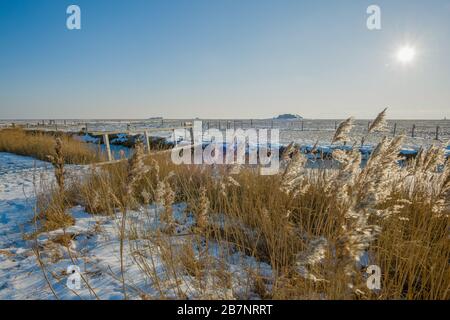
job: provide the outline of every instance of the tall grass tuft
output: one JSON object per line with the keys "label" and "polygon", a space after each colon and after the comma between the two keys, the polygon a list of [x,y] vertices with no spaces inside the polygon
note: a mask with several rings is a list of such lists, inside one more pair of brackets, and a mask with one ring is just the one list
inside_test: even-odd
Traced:
{"label": "tall grass tuft", "polygon": [[99,155],[85,143],[76,140],[67,134],[59,133],[29,132],[19,128],[15,129],[6,129],[0,130],[0,152],[8,152],[20,155],[33,157],[44,161],[48,161],[48,155],[56,157],[56,151],[54,147],[55,139],[55,134],[59,138],[64,148],[63,152],[65,164],[87,164],[97,162],[101,160],[101,156]]}
{"label": "tall grass tuft", "polygon": [[59,188],[63,193],[64,189],[64,176],[65,172],[64,167],[65,160],[64,157],[62,140],[60,138],[56,138],[55,155],[49,155],[48,158],[54,167],[55,177]]}

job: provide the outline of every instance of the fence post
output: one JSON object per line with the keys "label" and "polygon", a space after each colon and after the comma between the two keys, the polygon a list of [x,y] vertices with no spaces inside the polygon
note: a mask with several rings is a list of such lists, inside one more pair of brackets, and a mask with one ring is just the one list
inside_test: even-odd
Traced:
{"label": "fence post", "polygon": [[412,126],[412,138],[416,137],[415,136],[415,132],[416,126],[414,123]]}
{"label": "fence post", "polygon": [[334,128],[336,131],[337,127],[337,121],[334,121]]}
{"label": "fence post", "polygon": [[394,123],[393,134],[394,138],[396,136],[397,124],[398,123]]}
{"label": "fence post", "polygon": [[148,152],[149,154],[151,149],[150,145],[150,141],[148,131],[145,130],[144,133],[144,140],[146,147],[147,154]]}
{"label": "fence post", "polygon": [[301,130],[304,131],[304,121],[301,121]]}
{"label": "fence post", "polygon": [[440,128],[438,125],[436,128],[436,135],[435,140],[439,140],[439,132]]}
{"label": "fence post", "polygon": [[107,156],[108,161],[111,162],[112,160],[112,156],[110,146],[108,134],[104,134],[103,137],[104,142]]}
{"label": "fence post", "polygon": [[192,125],[189,129],[191,138],[191,144],[193,147],[195,143],[194,140],[194,135],[193,128]]}

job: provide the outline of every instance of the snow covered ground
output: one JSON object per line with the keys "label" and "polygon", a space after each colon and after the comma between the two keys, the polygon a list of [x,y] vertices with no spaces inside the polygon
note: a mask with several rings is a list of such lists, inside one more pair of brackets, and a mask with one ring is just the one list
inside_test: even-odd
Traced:
{"label": "snow covered ground", "polygon": [[[70,214],[75,218],[75,224],[69,228],[39,234],[37,238],[29,237],[37,228],[33,222],[36,194],[43,186],[53,184],[53,167],[48,163],[31,158],[0,152],[0,299],[124,299],[123,285],[121,280],[119,227],[122,215],[119,211],[112,217],[88,214],[79,206],[70,209]],[[198,288],[199,281],[189,274],[181,272],[177,286],[170,279],[162,254],[164,247],[142,236],[154,235],[161,229],[160,214],[163,209],[154,205],[150,205],[128,213],[127,226],[138,226],[142,229],[139,236],[124,242],[125,277],[127,297],[133,299],[170,297],[180,297],[180,289],[187,298],[205,297],[228,298],[259,298],[250,291],[249,274],[256,271],[270,279],[271,267],[237,251],[224,248],[223,244],[211,243],[204,247],[193,238],[190,228],[193,223],[192,216],[187,210],[186,204],[175,204],[173,208],[177,231],[176,236],[166,235],[163,240],[180,254],[185,249],[186,244],[192,247],[196,257],[200,257],[202,251],[207,250],[209,271],[204,271],[203,276],[202,288]],[[69,278],[68,268],[79,267],[82,276],[80,289],[72,290],[66,285]],[[220,263],[220,269],[230,275],[231,282],[228,287],[214,285],[217,280],[212,270],[217,271]],[[68,176],[75,175],[79,176],[89,167],[77,166],[68,166]],[[136,259],[136,252],[147,262],[151,261],[154,274],[144,270],[144,264]],[[217,257],[222,257],[225,251],[227,256],[225,266]],[[155,274],[161,282],[156,286],[154,282]]]}
{"label": "snow covered ground", "polygon": [[[0,152],[0,299],[124,299],[120,268],[120,252],[119,227],[121,219],[120,213],[113,217],[87,214],[82,207],[74,207],[69,211],[75,219],[75,224],[67,229],[41,233],[36,238],[28,237],[35,229],[33,221],[34,214],[35,190],[42,184],[52,183],[53,177],[51,166],[47,163],[30,158]],[[263,270],[265,275],[270,275],[270,267],[238,252],[232,252],[223,270],[231,276],[231,285],[222,291],[215,285],[217,281],[212,273],[205,271],[201,289],[196,285],[200,282],[188,274],[181,272],[177,286],[168,278],[167,269],[162,257],[162,250],[158,244],[149,246],[149,240],[137,238],[124,242],[124,260],[127,297],[133,299],[171,297],[179,297],[180,289],[186,297],[206,296],[220,298],[248,297],[247,273],[251,269]],[[187,213],[185,204],[173,205],[174,216],[177,226],[177,234],[173,236],[165,236],[165,241],[180,252],[186,244],[192,246],[194,242],[189,229],[192,224],[192,217]],[[128,225],[145,226],[146,231],[156,230],[160,227],[159,214],[162,209],[154,205],[150,205],[137,211],[128,212]],[[141,264],[136,261],[134,253],[146,247],[140,254],[146,254],[145,261],[152,261],[155,273],[161,280],[157,291],[149,272],[144,272]],[[74,265],[81,271],[80,288],[73,291],[66,285]],[[221,250],[217,244],[209,244],[206,250],[211,258],[208,264],[213,270]],[[83,172],[83,167],[68,167],[69,174]],[[198,257],[202,248],[194,245],[194,251]]]}
{"label": "snow covered ground", "polygon": [[51,166],[47,163],[27,157],[18,156],[6,153],[0,153],[0,299],[21,299],[46,298],[51,295],[44,281],[43,273],[38,266],[36,258],[32,248],[32,242],[24,239],[26,234],[32,232],[34,227],[32,221],[34,214],[35,190],[44,181],[52,180]]}

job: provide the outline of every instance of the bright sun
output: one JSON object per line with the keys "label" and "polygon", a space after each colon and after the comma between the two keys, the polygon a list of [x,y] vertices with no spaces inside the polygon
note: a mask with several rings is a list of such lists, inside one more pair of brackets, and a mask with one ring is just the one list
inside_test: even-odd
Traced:
{"label": "bright sun", "polygon": [[414,48],[409,46],[405,46],[405,47],[400,48],[397,53],[397,60],[403,64],[407,64],[411,63],[414,59],[416,55],[416,52]]}

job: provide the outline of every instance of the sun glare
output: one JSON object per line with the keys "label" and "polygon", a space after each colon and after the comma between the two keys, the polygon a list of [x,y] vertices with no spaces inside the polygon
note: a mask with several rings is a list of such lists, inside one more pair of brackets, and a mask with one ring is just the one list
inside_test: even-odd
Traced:
{"label": "sun glare", "polygon": [[416,52],[414,48],[409,46],[405,46],[401,48],[400,48],[397,53],[397,58],[400,63],[405,64],[410,64],[414,59],[416,55]]}

